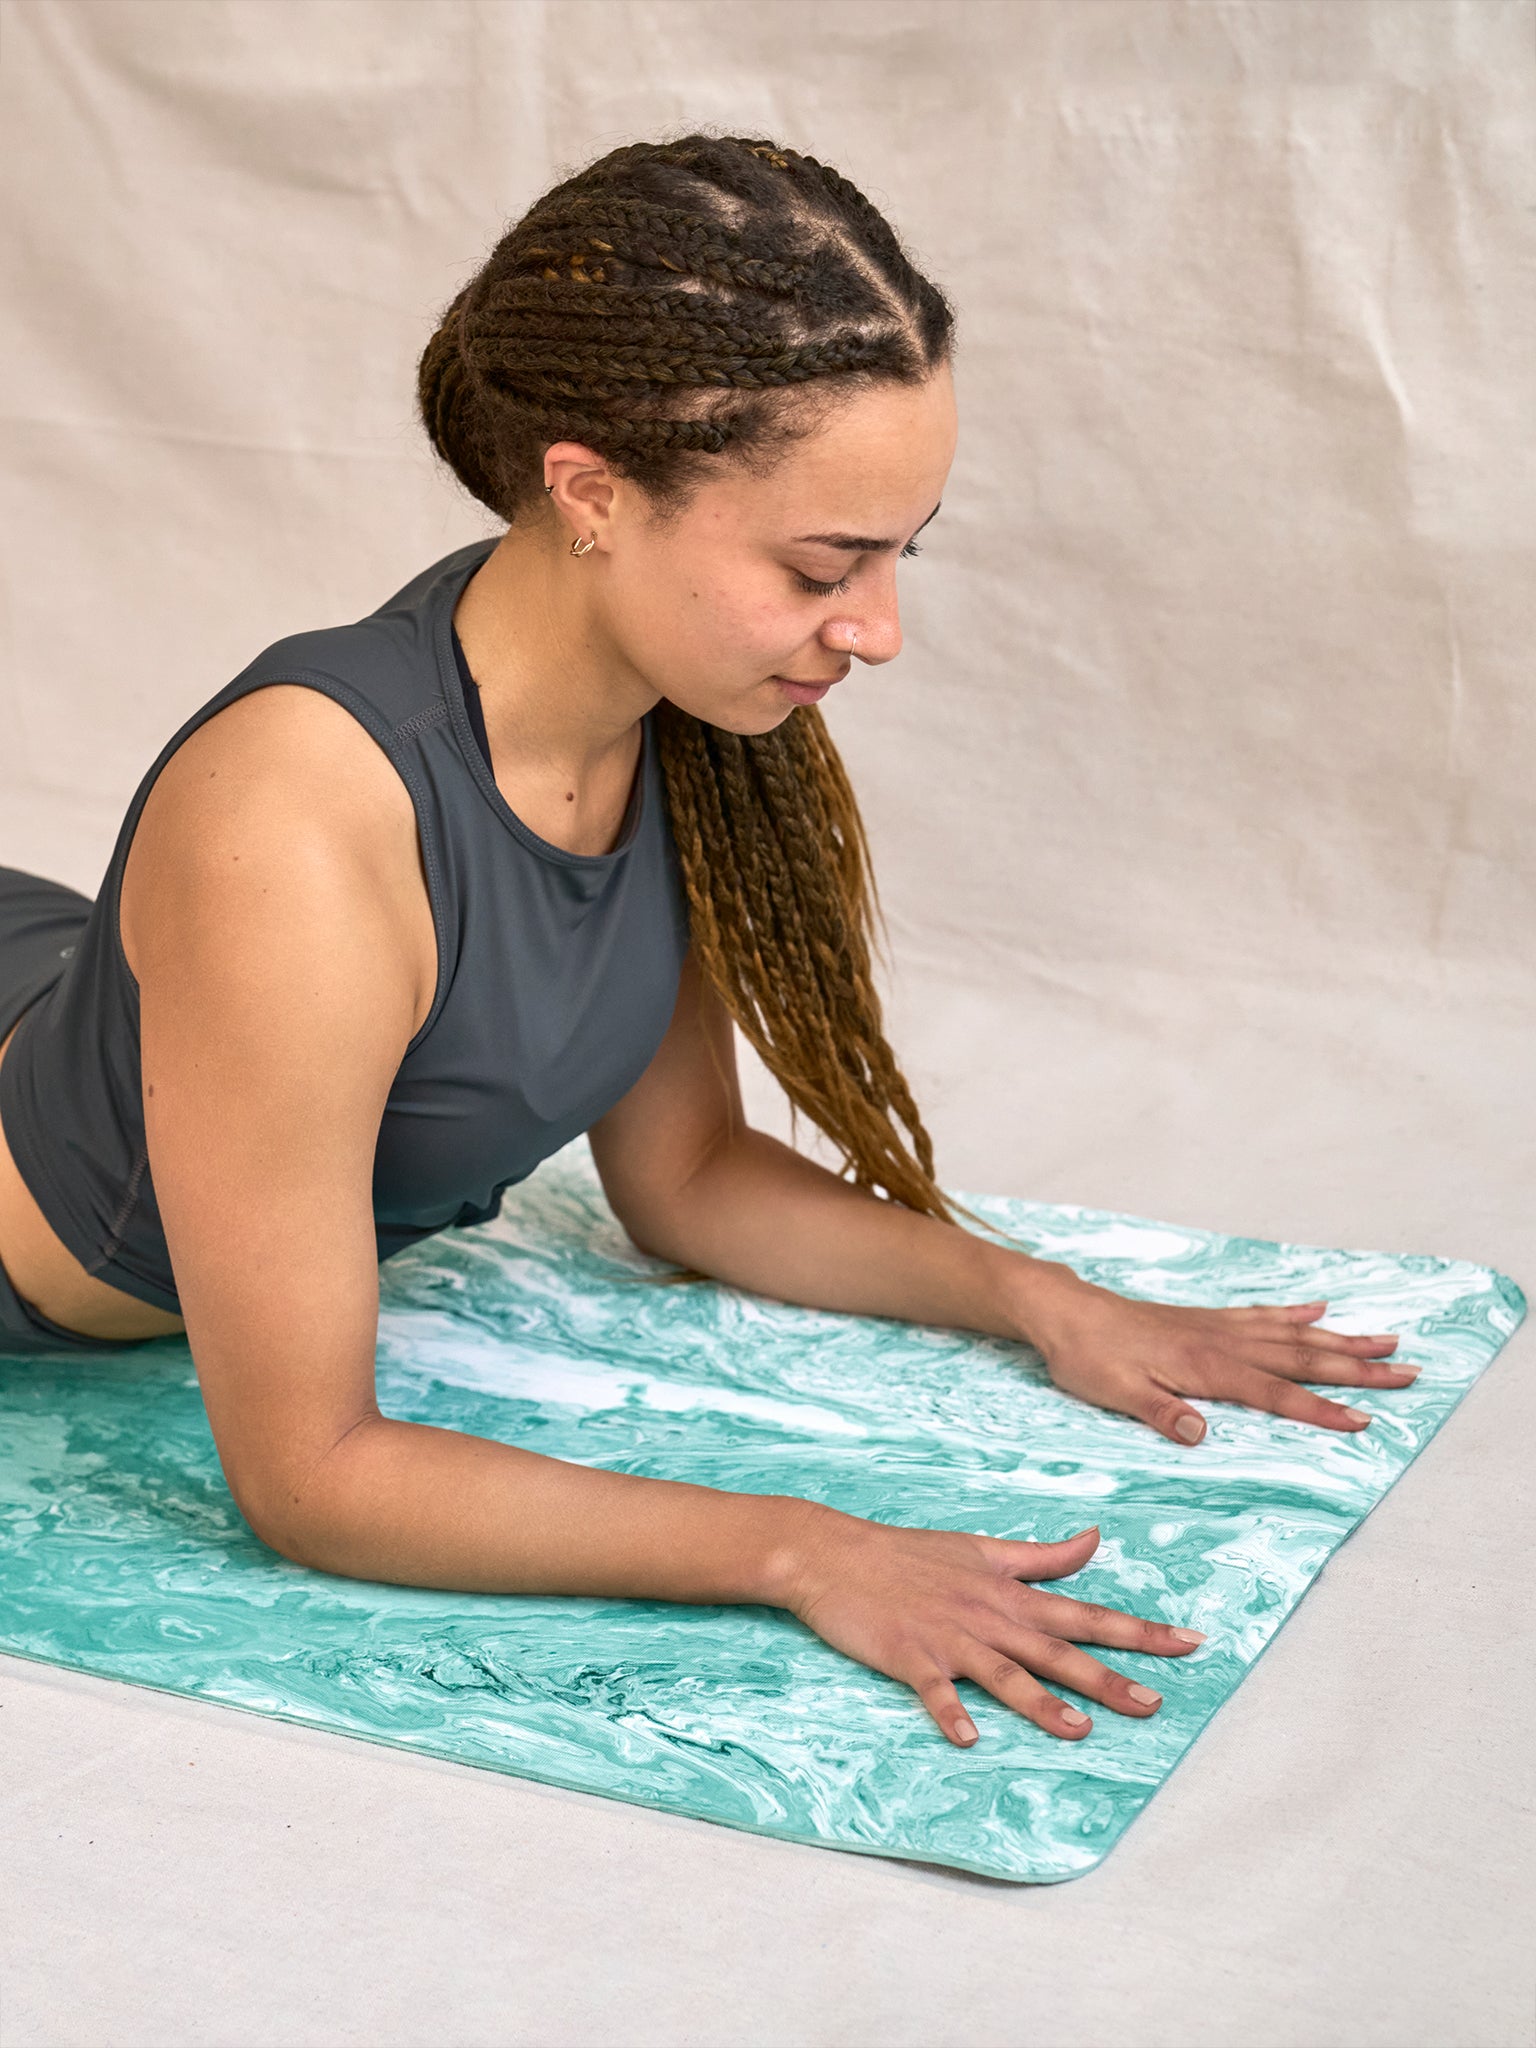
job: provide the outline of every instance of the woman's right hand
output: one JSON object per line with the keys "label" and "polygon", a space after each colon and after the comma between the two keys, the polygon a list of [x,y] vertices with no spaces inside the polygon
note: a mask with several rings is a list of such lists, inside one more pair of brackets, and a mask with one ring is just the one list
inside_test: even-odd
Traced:
{"label": "woman's right hand", "polygon": [[1097,1525],[1061,1541],[1006,1540],[971,1533],[888,1526],[818,1507],[807,1528],[805,1545],[782,1604],[826,1641],[858,1661],[911,1686],[950,1741],[967,1747],[978,1737],[954,1687],[956,1677],[968,1678],[1054,1736],[1076,1741],[1088,1733],[1093,1721],[1053,1695],[1035,1673],[1133,1717],[1150,1717],[1162,1698],[1074,1646],[1084,1642],[1164,1656],[1186,1655],[1205,1637],[1019,1582],[1068,1576],[1087,1564],[1099,1546]]}

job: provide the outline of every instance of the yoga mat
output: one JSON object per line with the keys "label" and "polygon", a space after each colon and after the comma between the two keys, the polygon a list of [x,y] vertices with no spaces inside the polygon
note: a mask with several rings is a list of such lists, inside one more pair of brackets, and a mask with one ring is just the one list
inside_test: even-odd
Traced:
{"label": "yoga mat", "polygon": [[333,1578],[282,1561],[248,1534],[223,1483],[184,1338],[65,1358],[0,1358],[0,1647],[22,1656],[789,1839],[1042,1883],[1081,1876],[1104,1857],[1268,1644],[1332,1553],[1424,1447],[1525,1317],[1524,1294],[1499,1272],[1462,1261],[1254,1241],[1093,1209],[962,1194],[986,1221],[1117,1292],[1201,1305],[1328,1298],[1330,1327],[1403,1333],[1398,1351],[1424,1368],[1412,1388],[1346,1395],[1376,1417],[1368,1431],[1344,1436],[1210,1401],[1208,1439],[1191,1452],[1056,1390],[1028,1347],[965,1333],[790,1307],[728,1288],[638,1286],[635,1276],[665,1270],[635,1251],[606,1206],[583,1138],[508,1193],[498,1220],[416,1244],[381,1268],[380,1397],[385,1412],[515,1442],[561,1458],[746,1491],[800,1493],[877,1520],[1050,1540],[1099,1521],[1098,1556],[1055,1589],[1209,1633],[1187,1660],[1107,1650],[1094,1654],[1165,1693],[1156,1717],[1135,1722],[1057,1687],[1096,1716],[1090,1736],[1069,1746],[962,1681],[981,1740],[967,1752],[945,1742],[909,1689],[846,1658],[779,1610],[426,1592]]}

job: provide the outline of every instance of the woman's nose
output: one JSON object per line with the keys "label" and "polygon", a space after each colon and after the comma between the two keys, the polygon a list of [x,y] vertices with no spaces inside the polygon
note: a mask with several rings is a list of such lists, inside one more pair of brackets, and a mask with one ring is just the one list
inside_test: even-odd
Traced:
{"label": "woman's nose", "polygon": [[824,621],[820,638],[829,650],[853,656],[863,662],[875,664],[891,660],[900,652],[902,640],[894,572],[877,585],[872,580],[856,611],[845,609]]}

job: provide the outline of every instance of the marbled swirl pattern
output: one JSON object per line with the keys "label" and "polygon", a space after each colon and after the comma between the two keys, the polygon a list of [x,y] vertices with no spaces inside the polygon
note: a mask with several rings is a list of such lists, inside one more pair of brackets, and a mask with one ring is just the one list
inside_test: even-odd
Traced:
{"label": "marbled swirl pattern", "polygon": [[0,1646],[13,1653],[804,1842],[934,1862],[1017,1881],[1080,1876],[1102,1858],[1268,1643],[1332,1552],[1410,1463],[1524,1318],[1525,1298],[1509,1278],[1467,1262],[1259,1242],[1087,1209],[963,1196],[994,1228],[1120,1292],[1194,1304],[1330,1299],[1329,1327],[1402,1332],[1401,1354],[1424,1369],[1411,1389],[1346,1396],[1376,1415],[1369,1431],[1344,1437],[1210,1402],[1208,1440],[1193,1454],[1056,1390],[1028,1348],[966,1334],[798,1309],[719,1287],[657,1287],[603,1202],[583,1139],[509,1193],[497,1222],[428,1239],[383,1267],[378,1377],[385,1412],[508,1440],[563,1458],[736,1489],[800,1493],[879,1520],[1053,1539],[1098,1520],[1101,1550],[1061,1591],[1210,1632],[1208,1644],[1178,1664],[1118,1651],[1105,1660],[1162,1688],[1166,1705],[1146,1723],[1100,1709],[1087,1741],[1070,1747],[963,1684],[983,1739],[968,1753],[946,1744],[906,1687],[855,1664],[777,1610],[433,1593],[334,1579],[290,1564],[260,1546],[240,1521],[219,1470],[185,1341],[176,1338],[117,1353],[0,1360]]}

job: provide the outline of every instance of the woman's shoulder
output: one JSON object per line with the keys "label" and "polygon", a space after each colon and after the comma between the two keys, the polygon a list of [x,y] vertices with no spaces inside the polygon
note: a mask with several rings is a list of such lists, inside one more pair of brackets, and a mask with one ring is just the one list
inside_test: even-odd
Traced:
{"label": "woman's shoulder", "polygon": [[245,871],[242,880],[270,877],[272,887],[292,895],[295,916],[305,911],[298,899],[309,877],[327,904],[377,908],[381,897],[406,949],[429,962],[435,951],[421,871],[413,803],[395,767],[365,727],[339,701],[303,684],[273,683],[241,695],[212,714],[182,741],[155,778],[139,816],[123,875],[120,927],[131,967],[134,933],[181,908],[188,888],[217,889],[222,868]]}
{"label": "woman's shoulder", "polygon": [[300,822],[318,824],[329,836],[358,836],[365,844],[414,825],[411,798],[396,768],[368,730],[337,698],[305,683],[274,682],[249,691],[216,710],[188,734],[161,769],[147,797],[140,829],[152,811],[192,829],[239,808],[242,830],[287,832]]}

